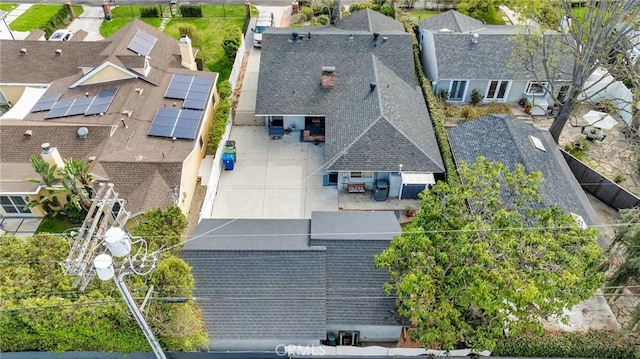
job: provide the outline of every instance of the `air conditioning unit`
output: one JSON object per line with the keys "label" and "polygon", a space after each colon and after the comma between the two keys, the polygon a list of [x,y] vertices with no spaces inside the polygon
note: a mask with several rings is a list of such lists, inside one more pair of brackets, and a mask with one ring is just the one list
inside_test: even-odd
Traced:
{"label": "air conditioning unit", "polygon": [[359,331],[339,331],[339,345],[344,346],[357,346],[359,343],[359,335],[360,335]]}

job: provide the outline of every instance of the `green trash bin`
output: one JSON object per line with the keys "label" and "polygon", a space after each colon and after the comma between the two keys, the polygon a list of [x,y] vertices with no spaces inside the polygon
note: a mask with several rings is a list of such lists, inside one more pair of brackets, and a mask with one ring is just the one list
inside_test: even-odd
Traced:
{"label": "green trash bin", "polygon": [[328,333],[327,334],[327,345],[332,346],[337,346],[336,338],[336,334],[330,332]]}
{"label": "green trash bin", "polygon": [[233,158],[233,161],[236,162],[237,160],[236,154],[236,150],[235,141],[231,141],[230,139],[230,141],[226,141],[223,151],[223,153],[225,153],[232,154]]}

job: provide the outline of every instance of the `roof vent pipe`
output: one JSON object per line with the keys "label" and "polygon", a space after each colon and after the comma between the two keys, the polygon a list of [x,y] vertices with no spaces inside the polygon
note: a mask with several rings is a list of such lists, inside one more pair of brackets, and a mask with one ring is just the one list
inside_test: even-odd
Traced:
{"label": "roof vent pipe", "polygon": [[292,37],[294,41],[297,40],[298,36],[298,33],[296,32],[292,32]]}
{"label": "roof vent pipe", "polygon": [[55,52],[55,54],[60,55],[62,54],[62,49],[56,49]]}
{"label": "roof vent pipe", "polygon": [[378,41],[377,40],[379,36],[379,33],[375,32],[373,33],[374,41]]}
{"label": "roof vent pipe", "polygon": [[27,53],[27,49],[25,48],[21,48],[20,51],[21,54],[25,54]]}
{"label": "roof vent pipe", "polygon": [[370,92],[373,92],[374,91],[376,87],[376,83],[375,82],[371,82],[370,85]]}
{"label": "roof vent pipe", "polygon": [[479,35],[476,33],[475,32],[472,36],[471,42],[474,44],[478,43],[478,39]]}

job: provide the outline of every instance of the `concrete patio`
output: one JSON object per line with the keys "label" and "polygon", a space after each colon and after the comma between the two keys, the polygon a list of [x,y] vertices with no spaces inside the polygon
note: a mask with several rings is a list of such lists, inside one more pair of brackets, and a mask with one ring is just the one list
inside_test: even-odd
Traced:
{"label": "concrete patio", "polygon": [[7,235],[11,235],[19,237],[27,237],[33,235],[40,224],[43,218],[33,217],[29,218],[27,217],[17,218],[5,217],[0,219],[0,235],[6,234]]}

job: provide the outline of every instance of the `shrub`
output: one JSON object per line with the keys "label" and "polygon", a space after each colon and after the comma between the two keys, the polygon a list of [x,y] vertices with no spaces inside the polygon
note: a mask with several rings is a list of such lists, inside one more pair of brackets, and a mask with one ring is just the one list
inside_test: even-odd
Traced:
{"label": "shrub", "polygon": [[140,16],[148,18],[153,17],[160,17],[160,13],[159,8],[155,7],[144,7],[140,8]]}
{"label": "shrub", "polygon": [[71,17],[71,13],[68,7],[65,5],[60,8],[45,24],[41,29],[45,32],[45,37],[48,39],[56,30],[62,28],[66,28],[70,24],[73,19]]}
{"label": "shrub", "polygon": [[290,17],[290,26],[293,27],[297,27],[294,25],[299,25],[303,22],[307,20],[304,19],[306,19],[305,15],[301,13],[297,13],[299,14],[295,14]]}
{"label": "shrub", "polygon": [[622,184],[626,179],[625,175],[624,175],[620,173],[614,177],[613,182],[617,184]]}
{"label": "shrub", "polygon": [[237,51],[241,45],[242,37],[242,33],[238,27],[233,26],[225,29],[224,37],[223,39],[222,46],[228,59],[233,62],[235,58]]}
{"label": "shrub", "polygon": [[203,44],[202,36],[200,32],[196,26],[188,23],[178,25],[178,30],[180,35],[186,35],[190,38],[193,45],[197,48],[201,48]]}
{"label": "shrub", "polygon": [[590,332],[563,332],[556,334],[547,334],[539,337],[533,334],[526,334],[499,342],[492,355],[499,356],[526,357],[557,357],[606,358],[629,359],[636,358],[634,353],[640,343],[632,338],[628,338],[617,332],[594,331]]}
{"label": "shrub", "polygon": [[317,2],[313,4],[312,8],[314,17],[315,16],[324,15],[330,16],[335,4],[334,5],[334,1],[320,1],[322,2]]}
{"label": "shrub", "polygon": [[320,24],[321,25],[328,25],[330,22],[329,16],[327,15],[321,15],[316,18],[316,22]]}
{"label": "shrub", "polygon": [[349,7],[349,12],[351,13],[362,10],[367,8],[371,9],[374,7],[373,6],[372,2],[367,1],[367,2],[356,3],[352,3]]}
{"label": "shrub", "polygon": [[227,80],[220,82],[217,87],[217,91],[219,96],[221,99],[230,97],[232,93],[231,83]]}
{"label": "shrub", "polygon": [[180,13],[182,17],[203,17],[202,8],[198,5],[180,5],[179,8],[179,13]]}
{"label": "shrub", "polygon": [[70,203],[66,203],[64,207],[65,213],[70,222],[74,224],[82,224],[84,221],[87,215],[87,211],[81,209],[74,206]]}
{"label": "shrub", "polygon": [[464,118],[466,120],[473,119],[482,116],[482,110],[479,109],[474,106],[462,106],[460,110],[460,117]]}
{"label": "shrub", "polygon": [[636,169],[639,174],[640,172],[640,146],[638,146],[635,151],[636,161]]}
{"label": "shrub", "polygon": [[450,95],[448,90],[447,90],[442,89],[438,91],[438,97],[440,100],[443,105],[447,100],[448,100]]}
{"label": "shrub", "polygon": [[572,155],[581,161],[584,157],[584,153],[585,154],[589,147],[589,142],[585,139],[580,139],[572,143],[566,144],[564,150]]}
{"label": "shrub", "polygon": [[388,3],[384,3],[380,8],[380,13],[392,18],[395,18],[395,9],[392,4]]}
{"label": "shrub", "polygon": [[310,0],[302,0],[298,1],[299,8],[307,7],[311,7],[312,5],[312,1]]}
{"label": "shrub", "polygon": [[471,96],[471,103],[474,107],[475,106],[481,102],[484,97],[480,92],[478,89],[473,89],[470,98]]}
{"label": "shrub", "polygon": [[305,7],[300,10],[301,17],[305,20],[303,21],[310,21],[313,17],[314,13],[312,8],[308,7]]}

